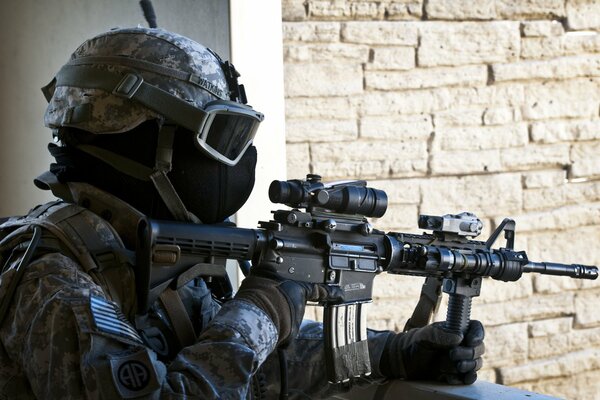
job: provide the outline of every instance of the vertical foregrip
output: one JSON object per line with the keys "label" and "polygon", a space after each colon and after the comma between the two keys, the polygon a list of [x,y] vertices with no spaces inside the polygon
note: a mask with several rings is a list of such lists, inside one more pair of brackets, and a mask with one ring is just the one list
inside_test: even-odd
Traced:
{"label": "vertical foregrip", "polygon": [[449,331],[466,333],[469,327],[472,297],[455,294],[450,294],[448,304],[447,315],[444,327]]}

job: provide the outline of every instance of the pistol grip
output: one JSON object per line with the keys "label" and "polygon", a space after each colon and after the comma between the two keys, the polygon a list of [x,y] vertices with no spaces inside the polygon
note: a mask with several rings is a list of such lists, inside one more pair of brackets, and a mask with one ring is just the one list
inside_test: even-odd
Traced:
{"label": "pistol grip", "polygon": [[366,311],[369,301],[331,305],[324,305],[324,328],[326,364],[328,380],[333,383],[346,382],[352,378],[370,375],[371,369],[367,338],[367,315]]}

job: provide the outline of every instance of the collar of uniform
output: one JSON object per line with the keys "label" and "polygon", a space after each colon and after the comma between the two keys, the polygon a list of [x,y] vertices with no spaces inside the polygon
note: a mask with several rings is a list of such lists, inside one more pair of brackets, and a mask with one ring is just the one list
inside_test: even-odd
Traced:
{"label": "collar of uniform", "polygon": [[126,248],[135,249],[137,225],[139,221],[146,216],[130,205],[115,196],[92,185],[82,182],[74,182],[60,183],[54,174],[48,171],[38,177],[34,181],[37,187],[47,190],[51,190],[53,194],[67,202],[74,203],[88,209],[107,221],[112,225],[123,242]]}
{"label": "collar of uniform", "polygon": [[146,216],[127,203],[113,195],[87,183],[79,182],[69,182],[67,184],[74,200],[77,204],[90,210],[109,222],[115,229],[123,241],[126,247],[133,250],[135,247],[138,222]]}

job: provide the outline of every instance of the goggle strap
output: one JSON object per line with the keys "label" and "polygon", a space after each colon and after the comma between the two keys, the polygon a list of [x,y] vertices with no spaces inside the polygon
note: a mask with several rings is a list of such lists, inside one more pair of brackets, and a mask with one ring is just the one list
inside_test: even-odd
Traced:
{"label": "goggle strap", "polygon": [[55,87],[64,86],[93,89],[99,89],[123,98],[134,100],[183,127],[195,132],[199,132],[205,117],[205,112],[167,92],[159,88],[145,82],[141,75],[129,73],[124,75],[83,65],[79,66],[64,65],[56,76]]}
{"label": "goggle strap", "polygon": [[150,177],[161,198],[175,219],[179,221],[201,223],[200,219],[192,213],[188,211],[168,178],[165,171],[158,170],[151,174]]}

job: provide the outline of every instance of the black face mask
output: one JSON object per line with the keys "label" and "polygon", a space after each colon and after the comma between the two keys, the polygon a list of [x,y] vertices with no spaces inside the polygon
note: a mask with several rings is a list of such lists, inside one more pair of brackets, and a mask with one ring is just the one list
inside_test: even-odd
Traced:
{"label": "black face mask", "polygon": [[[150,217],[158,219],[173,219],[152,183],[138,180],[114,169],[103,162],[72,147],[80,143],[89,143],[109,150],[150,167],[154,165],[158,128],[156,121],[147,121],[131,131],[116,135],[94,135],[73,129],[65,133],[73,146],[63,147],[51,146],[50,150],[58,162],[51,165],[51,171],[57,174],[60,181],[82,181],[90,183],[119,197]],[[250,146],[237,164],[230,167],[206,156],[197,149],[193,142],[193,133],[180,129],[175,134],[173,149],[172,170],[168,176],[187,209],[205,223],[221,222],[239,210],[248,198],[254,186],[257,156],[256,147]]]}
{"label": "black face mask", "polygon": [[250,146],[238,163],[234,166],[229,166],[201,154],[191,141],[191,137],[178,131],[175,138],[173,160],[173,169],[168,175],[174,187],[187,209],[194,214],[204,223],[212,223],[221,222],[239,210],[247,200],[251,193],[255,182],[255,170],[257,159],[257,154],[255,146]]}

